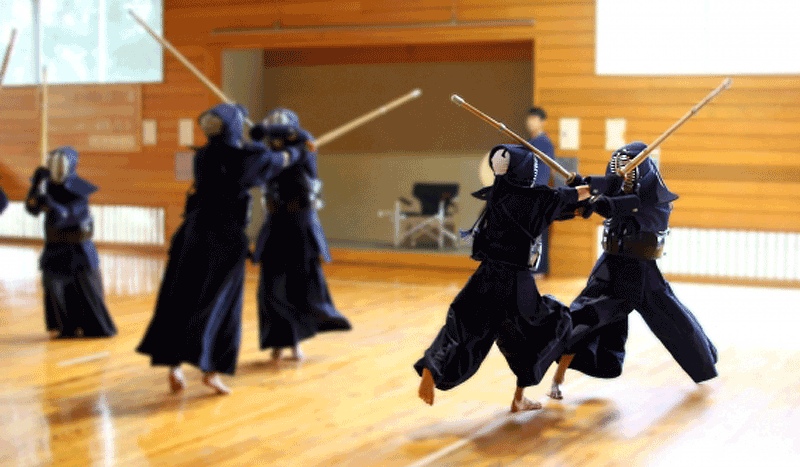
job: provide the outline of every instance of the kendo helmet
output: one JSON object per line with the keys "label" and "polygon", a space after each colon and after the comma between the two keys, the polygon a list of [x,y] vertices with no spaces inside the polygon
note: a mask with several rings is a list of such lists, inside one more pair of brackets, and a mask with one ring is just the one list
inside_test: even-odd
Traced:
{"label": "kendo helmet", "polygon": [[210,141],[218,141],[230,146],[237,147],[241,147],[243,143],[242,137],[244,125],[248,112],[243,106],[235,104],[221,104],[210,109],[202,113],[198,118],[198,123],[201,128]]}
{"label": "kendo helmet", "polygon": [[63,184],[71,177],[75,175],[79,156],[76,150],[70,147],[62,147],[54,150],[48,154],[47,167],[50,172],[50,178],[53,183],[59,184]]}
{"label": "kendo helmet", "polygon": [[[609,166],[609,173],[619,174],[619,171],[623,168],[634,158],[644,150],[647,146],[644,142],[637,141],[626,145],[618,149],[612,154]],[[623,188],[625,192],[631,192],[635,186],[639,183],[649,165],[644,165],[640,164],[631,172],[627,176],[623,184]]]}
{"label": "kendo helmet", "polygon": [[490,151],[489,164],[496,176],[501,176],[512,185],[523,187],[534,187],[538,171],[538,162],[534,154],[527,149],[519,145],[504,144],[495,147]]}
{"label": "kendo helmet", "polygon": [[[678,199],[678,195],[669,191],[661,176],[660,172],[653,160],[648,157],[629,174],[629,179],[623,185],[623,190],[626,186],[632,188],[638,186],[638,194],[644,204],[668,203]],[[613,152],[606,174],[615,173],[643,151],[648,146],[642,142],[633,142]]]}
{"label": "kendo helmet", "polygon": [[258,141],[266,138],[269,145],[276,150],[282,149],[286,145],[298,141],[303,138],[303,131],[300,125],[299,118],[292,110],[285,108],[277,108],[272,110],[262,122],[251,130],[250,135],[252,139]]}

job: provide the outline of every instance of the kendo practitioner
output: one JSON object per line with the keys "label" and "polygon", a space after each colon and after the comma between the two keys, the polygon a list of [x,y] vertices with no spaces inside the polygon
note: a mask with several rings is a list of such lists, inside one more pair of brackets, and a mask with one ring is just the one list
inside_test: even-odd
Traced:
{"label": "kendo practitioner", "polygon": [[7,207],[9,203],[8,199],[2,187],[0,187],[0,214],[2,214]]}
{"label": "kendo practitioner", "polygon": [[560,387],[568,367],[597,378],[613,378],[621,375],[628,331],[628,316],[634,309],[638,311],[648,326],[687,374],[697,383],[716,377],[717,351],[692,313],[680,302],[659,270],[656,260],[661,256],[667,234],[672,203],[678,196],[669,191],[653,161],[649,157],[624,180],[616,172],[647,147],[643,142],[634,142],[614,151],[604,177],[586,177],[593,193],[592,202],[587,205],[586,217],[593,211],[605,218],[602,245],[604,252],[595,265],[585,288],[570,306],[573,328],[565,354],[561,358],[549,395],[557,400],[563,397]]}
{"label": "kendo practitioner", "polygon": [[45,233],[44,247],[40,260],[44,296],[45,324],[52,337],[64,338],[85,337],[109,337],[118,333],[104,301],[98,254],[92,240],[93,220],[89,210],[88,198],[98,188],[77,175],[76,171],[79,155],[72,147],[62,147],[49,152],[46,167],[38,167],[32,176],[32,185],[27,195],[25,208],[34,217],[45,211],[44,229]]}
{"label": "kendo practitioner", "polygon": [[270,113],[261,124],[251,131],[252,140],[263,140],[272,150],[281,151],[285,148],[293,148],[299,152],[299,159],[266,184],[265,199],[268,213],[257,240],[252,258],[254,263],[260,263],[260,278],[257,298],[258,304],[260,343],[261,350],[271,348],[274,361],[280,359],[282,348],[291,348],[291,358],[298,361],[303,359],[300,342],[321,332],[351,330],[351,324],[335,307],[322,270],[320,256],[327,262],[331,261],[328,245],[317,212],[323,203],[319,198],[322,183],[318,178],[316,152],[312,136],[300,126],[299,119],[293,111],[278,107]]}
{"label": "kendo practitioner", "polygon": [[542,230],[564,212],[574,211],[578,201],[589,197],[588,186],[568,187],[553,189],[545,185],[535,185],[537,164],[534,155],[521,146],[508,144],[495,147],[490,154],[490,165],[496,177],[493,185],[472,194],[487,203],[485,208],[468,234],[474,235],[472,258],[482,263],[449,307],[445,325],[414,367],[422,378],[418,394],[430,406],[434,401],[434,386],[441,390],[450,390],[468,379],[477,371],[495,341],[517,378],[516,389],[511,406],[512,412],[542,408],[540,404],[523,397],[524,388],[539,383],[552,362],[562,354],[571,326],[568,308],[549,295],[540,296],[535,282],[531,261],[532,247]]}
{"label": "kendo practitioner", "polygon": [[185,362],[194,365],[204,372],[203,383],[222,395],[231,391],[219,378],[219,373],[232,375],[235,370],[240,344],[245,263],[248,252],[248,240],[244,231],[248,220],[250,197],[248,190],[271,177],[291,159],[288,150],[281,153],[267,150],[262,144],[244,143],[242,132],[247,113],[242,106],[223,104],[212,108],[200,115],[197,121],[208,138],[207,144],[196,150],[194,157],[194,187],[187,197],[183,222],[172,239],[167,267],[160,289],[153,318],[137,351],[151,356],[152,365],[170,366],[169,383],[174,393],[186,387],[180,364]]}

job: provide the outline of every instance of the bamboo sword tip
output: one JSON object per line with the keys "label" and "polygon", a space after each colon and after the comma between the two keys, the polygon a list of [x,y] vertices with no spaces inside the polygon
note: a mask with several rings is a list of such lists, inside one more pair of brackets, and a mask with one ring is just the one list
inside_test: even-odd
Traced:
{"label": "bamboo sword tip", "polygon": [[726,88],[730,87],[732,83],[732,79],[728,77],[723,82],[723,87]]}
{"label": "bamboo sword tip", "polygon": [[411,96],[414,98],[416,98],[422,95],[422,91],[420,88],[416,88],[411,92]]}
{"label": "bamboo sword tip", "polygon": [[462,106],[465,104],[465,100],[456,94],[452,94],[450,100],[457,105]]}

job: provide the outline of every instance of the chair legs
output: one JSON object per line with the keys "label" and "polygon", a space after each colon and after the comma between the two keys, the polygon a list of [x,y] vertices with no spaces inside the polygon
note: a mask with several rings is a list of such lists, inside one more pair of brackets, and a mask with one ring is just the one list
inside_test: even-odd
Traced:
{"label": "chair legs", "polygon": [[[401,212],[401,204],[399,200],[395,202],[394,210],[391,215],[393,234],[393,244],[395,248],[399,248],[402,243],[408,239],[412,247],[416,247],[417,241],[422,235],[426,235],[436,240],[439,249],[443,249],[447,238],[452,240],[456,244],[458,240],[456,233],[447,229],[447,219],[445,202],[441,200],[437,213],[432,216],[410,216]],[[379,217],[389,217],[389,211],[378,211]]]}

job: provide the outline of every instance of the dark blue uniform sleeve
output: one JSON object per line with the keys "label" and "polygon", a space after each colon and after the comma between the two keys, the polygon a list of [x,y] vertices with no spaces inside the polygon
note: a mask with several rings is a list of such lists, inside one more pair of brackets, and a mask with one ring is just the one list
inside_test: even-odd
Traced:
{"label": "dark blue uniform sleeve", "polygon": [[38,190],[38,184],[31,187],[26,200],[26,210],[31,214],[35,216],[44,210],[48,211],[52,213],[53,227],[60,227],[70,225],[74,225],[69,221],[73,220],[73,216],[69,207],[63,204],[56,202],[49,193],[41,194]]}
{"label": "dark blue uniform sleeve", "polygon": [[47,195],[45,189],[45,194],[41,193],[39,188],[42,181],[47,177],[49,172],[44,171],[40,168],[33,174],[31,187],[27,194],[25,206],[27,211],[34,216],[38,215],[46,206],[46,199]]}
{"label": "dark blue uniform sleeve", "polygon": [[273,150],[267,147],[262,143],[254,143],[254,145],[263,151],[263,164],[259,173],[258,178],[261,184],[265,184],[278,175],[282,170],[299,162],[302,158],[304,154],[305,143],[296,145],[287,146],[280,150]]}
{"label": "dark blue uniform sleeve", "polygon": [[550,206],[544,210],[546,214],[545,219],[548,225],[557,220],[565,220],[576,209],[578,201],[578,194],[577,189],[570,187],[558,187],[560,188],[551,189],[554,195]]}
{"label": "dark blue uniform sleeve", "polygon": [[618,192],[622,188],[623,178],[615,174],[609,174],[604,176],[589,176],[583,179],[583,183],[590,185],[590,191],[592,196],[605,195],[609,196]]}
{"label": "dark blue uniform sleeve", "polygon": [[641,202],[638,196],[634,194],[624,195],[611,197],[603,195],[598,197],[594,204],[594,210],[600,215],[606,218],[635,214],[641,206]]}

